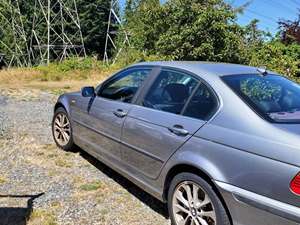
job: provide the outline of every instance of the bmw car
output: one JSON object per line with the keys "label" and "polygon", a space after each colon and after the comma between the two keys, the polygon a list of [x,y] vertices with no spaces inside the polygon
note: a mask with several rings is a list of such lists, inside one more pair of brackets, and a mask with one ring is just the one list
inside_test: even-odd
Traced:
{"label": "bmw car", "polygon": [[61,95],[55,105],[52,129],[55,142],[62,149],[67,151],[79,147],[116,171],[155,197],[167,204],[171,221],[175,225],[295,225],[300,224],[300,86],[285,76],[260,68],[232,64],[203,62],[177,62],[144,62],[132,65],[116,73],[96,87],[83,87],[81,91]]}

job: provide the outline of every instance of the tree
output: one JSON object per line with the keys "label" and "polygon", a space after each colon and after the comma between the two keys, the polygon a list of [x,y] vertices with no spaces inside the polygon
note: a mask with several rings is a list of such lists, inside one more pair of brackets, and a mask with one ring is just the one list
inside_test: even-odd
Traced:
{"label": "tree", "polygon": [[236,22],[236,13],[233,8],[222,0],[170,0],[163,4],[156,0],[143,0],[135,10],[127,25],[131,35],[131,42],[135,48],[148,52],[150,54],[159,54],[175,60],[204,60],[234,62],[243,62],[245,56],[243,52],[244,43],[242,38],[243,34],[243,29]]}
{"label": "tree", "polygon": [[82,32],[84,40],[85,47],[88,55],[93,55],[103,56],[105,42],[107,27],[107,23],[109,14],[110,6],[110,0],[77,0],[77,6],[79,13],[79,17],[80,19]]}
{"label": "tree", "polygon": [[[286,44],[291,44],[295,42],[299,44],[300,44],[300,14],[295,21],[287,20],[280,20],[279,23],[280,33],[281,41]],[[300,13],[300,11],[298,12]]]}
{"label": "tree", "polygon": [[249,64],[252,66],[266,66],[268,70],[273,70],[279,73],[287,76],[293,78],[299,77],[300,73],[299,67],[300,63],[300,45],[296,44],[286,45],[277,40],[273,40],[273,41],[262,44],[264,45],[260,49],[256,49],[252,55]]}

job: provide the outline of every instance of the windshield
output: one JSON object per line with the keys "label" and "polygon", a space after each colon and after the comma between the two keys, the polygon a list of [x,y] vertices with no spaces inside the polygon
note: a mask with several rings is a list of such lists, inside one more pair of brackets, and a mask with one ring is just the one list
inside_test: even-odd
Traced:
{"label": "windshield", "polygon": [[298,84],[291,81],[281,76],[275,75],[270,75],[262,76],[255,74],[248,75],[237,75],[223,76],[222,78],[225,83],[232,89],[257,112],[261,114],[264,117],[274,122],[285,123],[300,123],[300,87]]}

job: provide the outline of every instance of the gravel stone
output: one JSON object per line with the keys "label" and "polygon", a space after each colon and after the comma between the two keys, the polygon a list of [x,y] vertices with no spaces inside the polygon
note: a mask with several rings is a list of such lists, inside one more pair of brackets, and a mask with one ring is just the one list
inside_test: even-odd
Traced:
{"label": "gravel stone", "polygon": [[[76,225],[80,224],[89,225],[97,224],[102,225],[170,225],[165,205],[152,197],[131,183],[84,152],[63,152],[54,145],[51,132],[51,123],[54,104],[57,96],[42,91],[18,89],[20,90],[0,90],[0,195],[9,197],[0,199],[0,221],[13,221],[7,225],[17,225],[26,224],[30,225],[43,224]],[[24,201],[28,203],[20,211],[20,215],[16,216],[16,211],[5,211],[8,218],[2,218],[1,209],[13,207],[17,205],[24,205]],[[88,186],[90,188],[82,188]]]}

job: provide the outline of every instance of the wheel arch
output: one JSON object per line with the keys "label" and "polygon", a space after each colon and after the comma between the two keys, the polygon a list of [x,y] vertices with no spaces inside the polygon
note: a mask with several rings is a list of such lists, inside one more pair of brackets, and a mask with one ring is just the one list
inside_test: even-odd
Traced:
{"label": "wheel arch", "polygon": [[181,173],[192,173],[198,176],[199,176],[212,186],[213,189],[219,198],[223,205],[225,209],[230,220],[231,224],[233,224],[231,215],[226,203],[223,197],[215,184],[211,175],[207,173],[207,171],[193,165],[182,163],[183,164],[178,164],[174,166],[169,170],[167,174],[164,182],[163,193],[163,198],[165,202],[167,199],[168,194],[170,185],[172,181],[175,176]]}
{"label": "wheel arch", "polygon": [[60,102],[58,102],[55,104],[54,111],[55,111],[59,108],[64,108],[66,111],[66,107]]}
{"label": "wheel arch", "polygon": [[63,96],[60,96],[56,103],[54,107],[54,112],[60,107],[64,108],[69,115],[70,115],[69,103],[68,99],[65,95],[61,95]]}

